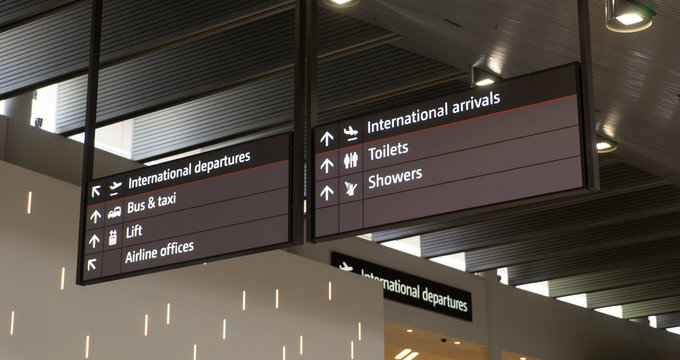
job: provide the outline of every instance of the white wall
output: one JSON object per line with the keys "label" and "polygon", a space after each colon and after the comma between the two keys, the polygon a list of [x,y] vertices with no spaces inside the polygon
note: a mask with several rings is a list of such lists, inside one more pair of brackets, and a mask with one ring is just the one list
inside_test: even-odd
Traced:
{"label": "white wall", "polygon": [[[193,359],[193,345],[197,345],[197,359],[282,359],[282,349],[286,346],[286,359],[350,359],[350,342],[354,341],[355,359],[382,359],[384,350],[382,288],[376,283],[283,251],[276,251],[215,262],[84,287],[75,285],[79,190],[76,186],[0,161],[0,355],[0,359],[84,359],[86,336],[90,336],[89,359]],[[66,269],[65,289],[60,291],[61,267]],[[227,339],[222,340],[222,319],[227,319]],[[31,213],[27,214],[27,192],[32,191]],[[171,303],[170,324],[166,324],[167,303]],[[242,309],[242,290],[246,290],[246,311]],[[275,289],[279,289],[279,309],[275,308]],[[148,313],[148,335],[144,336],[145,317]],[[332,301],[328,297],[328,282],[332,282]],[[12,311],[14,315],[13,334],[9,335]],[[301,334],[303,338],[303,355],[299,354]],[[359,321],[362,327],[361,340],[358,331]]]}

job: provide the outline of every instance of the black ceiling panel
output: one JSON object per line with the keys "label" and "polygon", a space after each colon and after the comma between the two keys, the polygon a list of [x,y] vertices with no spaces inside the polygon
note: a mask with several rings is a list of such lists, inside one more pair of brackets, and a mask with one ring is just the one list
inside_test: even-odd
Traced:
{"label": "black ceiling panel", "polygon": [[0,68],[2,72],[0,79],[0,98],[4,98],[18,91],[23,91],[37,84],[61,77],[67,77],[84,69],[87,65],[89,50],[90,4],[87,2],[80,5],[7,30],[0,34],[0,43],[2,47],[0,54]]}
{"label": "black ceiling panel", "polygon": [[102,61],[105,62],[131,55],[159,45],[169,43],[185,37],[203,32],[209,29],[214,29],[254,17],[259,13],[269,13],[283,9],[289,9],[293,7],[294,0],[266,0],[262,1],[242,0],[206,0],[196,1],[174,0],[105,0],[103,8],[102,31],[102,46],[101,51]]}
{"label": "black ceiling panel", "polygon": [[31,17],[39,15],[55,8],[75,2],[77,0],[13,0],[9,1],[0,1],[0,28],[16,22],[24,20]]}
{"label": "black ceiling panel", "polygon": [[[100,83],[97,121],[107,123],[145,114],[253,81],[292,71],[294,50],[294,11],[288,11],[205,37],[183,45],[166,49],[103,69],[100,74]],[[334,54],[340,50],[347,51],[347,37],[363,43],[388,37],[391,33],[383,29],[323,10],[319,17],[319,55]],[[76,78],[60,84],[57,117],[57,132],[66,134],[83,128],[85,92],[83,79]],[[61,92],[71,94],[62,96]]]}

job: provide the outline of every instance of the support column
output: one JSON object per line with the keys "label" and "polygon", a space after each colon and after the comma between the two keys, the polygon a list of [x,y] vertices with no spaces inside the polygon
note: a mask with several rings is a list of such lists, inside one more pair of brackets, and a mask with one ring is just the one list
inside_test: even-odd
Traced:
{"label": "support column", "polygon": [[500,335],[499,326],[500,317],[498,304],[499,294],[499,278],[496,270],[490,270],[481,272],[477,275],[486,280],[487,314],[487,324],[488,344],[485,350],[484,360],[501,360],[501,348],[499,336]]}
{"label": "support column", "polygon": [[5,116],[9,117],[11,123],[24,126],[30,126],[30,121],[32,108],[33,92],[31,91],[5,100]]}
{"label": "support column", "polygon": [[633,318],[629,320],[632,322],[637,323],[643,325],[649,326],[650,325],[649,318],[647,317],[643,317],[639,318]]}

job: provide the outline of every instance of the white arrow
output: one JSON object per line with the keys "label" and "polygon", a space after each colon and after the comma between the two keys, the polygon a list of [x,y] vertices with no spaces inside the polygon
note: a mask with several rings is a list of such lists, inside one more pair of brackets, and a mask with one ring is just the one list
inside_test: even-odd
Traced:
{"label": "white arrow", "polygon": [[327,185],[326,185],[322,191],[320,195],[321,197],[325,197],[325,201],[328,201],[329,197],[329,194],[334,194],[333,190]]}
{"label": "white arrow", "polygon": [[329,167],[334,167],[334,165],[330,159],[328,158],[327,157],[321,165],[320,169],[325,171],[325,172],[327,175],[329,171]]}
{"label": "white arrow", "polygon": [[329,146],[329,141],[334,139],[334,138],[331,133],[330,134],[327,130],[322,137],[320,141],[322,143],[326,142],[325,143],[325,147]]}
{"label": "white arrow", "polygon": [[101,185],[96,185],[92,187],[91,197],[93,198],[100,195],[99,189],[101,188]]}
{"label": "white arrow", "polygon": [[89,259],[88,262],[87,267],[87,271],[94,270],[96,270],[95,261],[96,263],[97,259]]}
{"label": "white arrow", "polygon": [[97,243],[101,241],[100,240],[95,233],[89,241],[90,246],[91,245],[93,249],[95,248]]}
{"label": "white arrow", "polygon": [[101,214],[97,211],[99,210],[95,210],[90,217],[90,219],[95,223],[93,224],[97,224],[97,220],[102,217],[101,216]]}

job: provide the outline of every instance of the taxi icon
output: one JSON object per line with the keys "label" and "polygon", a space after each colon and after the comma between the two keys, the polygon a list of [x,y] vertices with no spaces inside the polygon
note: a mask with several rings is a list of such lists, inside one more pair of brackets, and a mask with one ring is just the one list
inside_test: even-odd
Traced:
{"label": "taxi icon", "polygon": [[107,219],[111,219],[115,218],[120,217],[122,213],[122,209],[121,206],[117,206],[113,208],[115,209],[110,210],[107,215]]}

